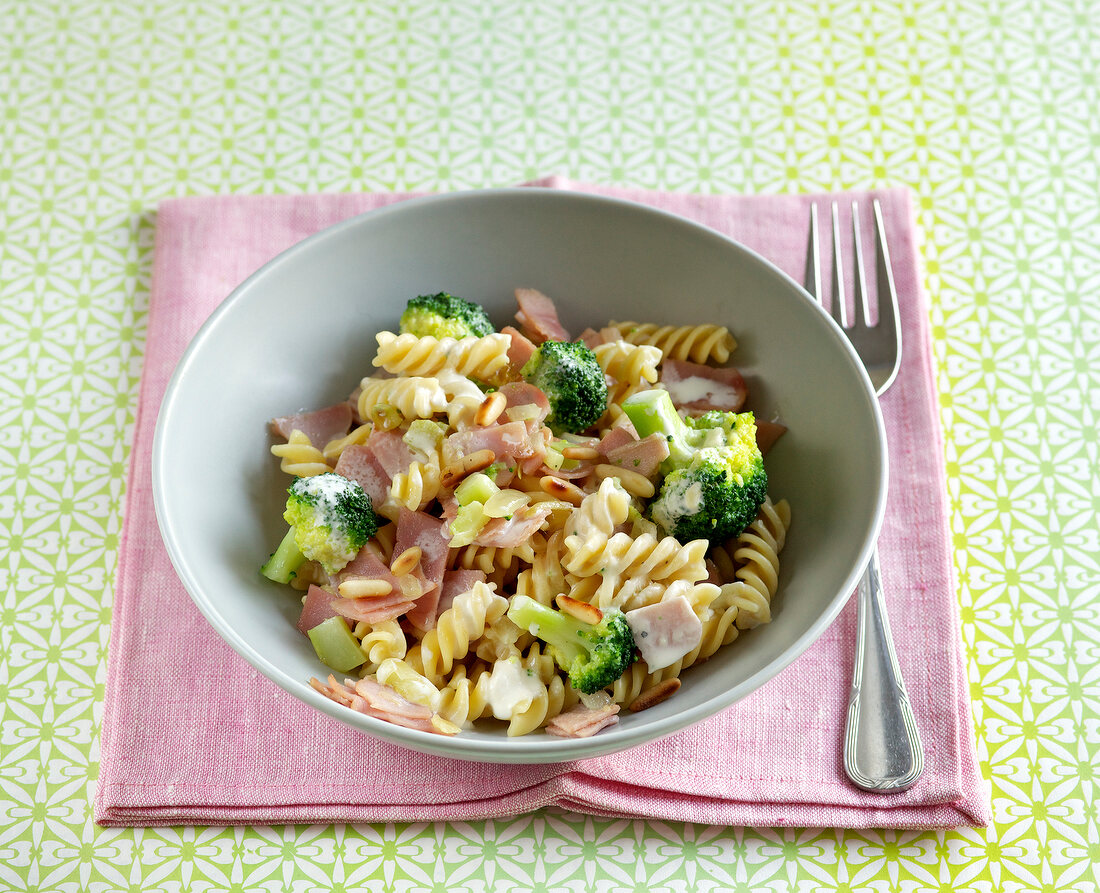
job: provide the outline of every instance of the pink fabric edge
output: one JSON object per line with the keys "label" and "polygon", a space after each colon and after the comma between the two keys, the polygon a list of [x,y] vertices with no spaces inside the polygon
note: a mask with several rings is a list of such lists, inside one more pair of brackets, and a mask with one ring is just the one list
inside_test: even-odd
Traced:
{"label": "pink fabric edge", "polygon": [[[232,824],[334,821],[423,821],[427,812],[436,812],[430,819],[449,820],[503,817],[555,804],[592,814],[731,824],[763,825],[761,804],[709,800],[695,796],[680,797],[670,792],[661,792],[661,804],[653,804],[653,791],[646,788],[648,796],[636,800],[624,786],[577,773],[558,777],[489,802],[473,800],[440,808],[420,805],[366,806],[315,804],[213,808],[201,805],[157,808],[130,808],[119,803],[107,805],[111,793],[126,801],[125,790],[136,786],[123,783],[104,783],[102,773],[95,801],[97,822],[104,825]],[[854,828],[884,826],[904,828],[952,827],[962,824],[985,825],[992,817],[978,772],[974,739],[961,733],[974,730],[971,720],[959,726],[960,750],[961,789],[979,797],[965,797],[955,804],[877,809],[829,804],[790,804],[769,822],[782,826],[831,827],[842,817],[844,826]],[[575,184],[553,176],[532,185],[560,188],[572,188],[644,202],[655,194],[640,190],[605,188]],[[110,662],[104,713],[114,713],[119,708],[120,670],[117,662]],[[962,652],[958,648],[959,675],[952,674],[956,704],[969,717]],[[112,631],[127,630],[125,597],[116,598],[112,612]],[[925,398],[936,404],[930,352],[921,375],[927,384]],[[143,375],[136,427],[152,408],[144,398],[151,382]],[[126,585],[133,585],[122,571],[131,532],[125,522],[120,544],[120,573]],[[920,338],[929,338],[927,296],[920,294]],[[104,723],[101,764],[113,755],[109,723]],[[133,486],[138,464],[132,458],[127,490],[126,513],[138,489]],[[942,427],[937,426],[938,465],[943,470]],[[214,201],[224,197],[207,198],[197,197],[171,201],[192,202]],[[154,281],[162,264],[159,249],[154,260]],[[958,629],[958,605],[952,600],[953,626]],[[829,822],[815,821],[815,813],[830,812]],[[157,249],[162,248],[158,229]]]}

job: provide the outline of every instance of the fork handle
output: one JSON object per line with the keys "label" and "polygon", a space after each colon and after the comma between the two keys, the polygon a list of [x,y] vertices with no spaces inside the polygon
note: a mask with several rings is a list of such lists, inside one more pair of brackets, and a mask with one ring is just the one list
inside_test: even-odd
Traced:
{"label": "fork handle", "polygon": [[884,602],[876,550],[872,557],[857,588],[858,608],[857,643],[845,734],[844,768],[851,781],[864,790],[883,793],[899,792],[912,787],[923,773],[923,754],[919,734],[894,651]]}

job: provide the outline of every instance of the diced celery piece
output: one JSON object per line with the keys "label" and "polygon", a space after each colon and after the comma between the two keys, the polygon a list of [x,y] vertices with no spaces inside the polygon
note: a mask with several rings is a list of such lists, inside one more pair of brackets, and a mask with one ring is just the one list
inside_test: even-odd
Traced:
{"label": "diced celery piece", "polygon": [[523,421],[538,418],[541,409],[534,403],[507,407],[504,414],[512,421]]}
{"label": "diced celery piece", "polygon": [[488,475],[478,472],[467,476],[455,490],[454,495],[460,506],[464,506],[473,502],[478,502],[483,504],[500,489]]}
{"label": "diced celery piece", "polygon": [[450,527],[452,538],[449,544],[452,548],[469,545],[473,542],[479,532],[489,519],[485,514],[483,504],[479,502],[473,502],[464,506],[460,506],[456,517]]}
{"label": "diced celery piece", "polygon": [[444,432],[440,425],[431,420],[418,419],[411,422],[408,430],[403,436],[404,442],[411,448],[427,456],[437,452],[442,442]]}
{"label": "diced celery piece", "polygon": [[366,657],[343,617],[335,616],[323,621],[309,630],[308,634],[319,659],[329,667],[339,672],[347,672],[363,664]]}
{"label": "diced celery piece", "polygon": [[491,497],[484,503],[484,513],[490,518],[504,518],[509,517],[529,502],[529,495],[520,491],[511,489],[504,489]]}
{"label": "diced celery piece", "polygon": [[552,443],[548,445],[543,461],[546,466],[553,470],[559,470],[565,462],[565,458],[559,450]]}

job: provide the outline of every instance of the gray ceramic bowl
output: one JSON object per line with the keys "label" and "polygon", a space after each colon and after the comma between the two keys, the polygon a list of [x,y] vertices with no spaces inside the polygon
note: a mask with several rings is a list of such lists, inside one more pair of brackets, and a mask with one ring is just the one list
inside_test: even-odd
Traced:
{"label": "gray ceramic bowl", "polygon": [[[204,615],[229,645],[264,675],[304,702],[360,730],[422,751],[481,762],[536,762],[570,760],[634,747],[705,719],[755,690],[797,658],[830,624],[850,594],[871,552],[885,504],[886,456],[883,422],[869,379],[841,331],[795,282],[752,251],[702,226],[637,204],[564,191],[523,188],[460,193],[403,202],[333,226],[278,256],[235,290],[203,326],[178,367],[160,412],[154,448],[154,496],[163,537],[179,577]],[[772,623],[746,634],[701,666],[686,671],[677,696],[588,739],[559,739],[540,733],[510,740],[501,728],[446,737],[406,730],[344,709],[309,688],[308,679],[327,672],[295,625],[299,606],[292,592],[262,579],[256,570],[286,530],[281,517],[287,481],[269,451],[268,419],[299,409],[324,406],[344,398],[370,369],[377,330],[392,329],[409,297],[445,290],[483,303],[499,326],[511,321],[516,286],[533,286],[556,299],[565,326],[573,332],[611,320],[728,324],[740,341],[734,359],[750,384],[752,407],[765,419],[776,413],[790,428],[767,459],[772,494],[790,500],[794,521],[785,551]],[[213,462],[209,435],[217,431],[217,459]]]}

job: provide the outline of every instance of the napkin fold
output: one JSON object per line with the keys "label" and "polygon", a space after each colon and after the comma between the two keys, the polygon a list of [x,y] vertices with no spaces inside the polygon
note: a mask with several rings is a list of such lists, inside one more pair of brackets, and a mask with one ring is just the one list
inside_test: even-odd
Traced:
{"label": "napkin fold", "polygon": [[[258,824],[473,819],[514,815],[552,804],[591,814],[752,826],[929,828],[987,824],[991,819],[990,794],[978,771],[949,547],[942,439],[933,377],[927,305],[918,268],[915,225],[904,189],[835,196],[882,203],[901,300],[904,358],[898,380],[881,401],[892,453],[889,503],[879,548],[894,634],[926,753],[926,774],[904,794],[878,795],[856,790],[842,774],[841,743],[855,633],[855,599],[801,659],[752,695],[712,718],[667,739],[621,753],[570,763],[539,765],[485,765],[423,755],[357,732],[283,693],[229,649],[197,611],[174,572],[158,533],[151,491],[151,449],[157,412],[174,366],[204,320],[236,285],[272,256],[326,226],[408,195],[215,196],[167,200],[158,207],[147,347],[136,422],[115,596],[95,816],[101,825]],[[801,282],[805,265],[809,203],[834,196],[701,196],[582,186],[551,177],[531,185],[579,189],[639,201],[697,220],[750,246]]]}

